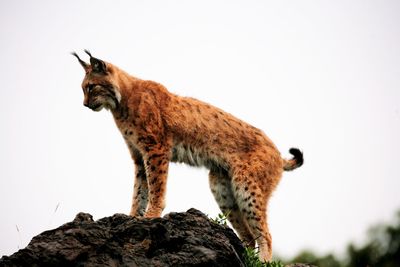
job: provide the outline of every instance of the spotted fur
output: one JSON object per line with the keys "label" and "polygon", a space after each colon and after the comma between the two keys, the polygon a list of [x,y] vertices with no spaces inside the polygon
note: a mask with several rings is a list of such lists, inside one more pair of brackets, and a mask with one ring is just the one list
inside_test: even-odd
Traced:
{"label": "spotted fur", "polygon": [[105,107],[111,111],[118,127],[126,142],[135,165],[135,178],[133,199],[130,213],[132,216],[159,217],[164,209],[167,176],[169,162],[180,162],[195,166],[204,166],[210,170],[209,177],[211,190],[222,212],[226,213],[230,222],[242,239],[250,246],[254,246],[256,241],[260,249],[260,257],[264,260],[270,260],[272,253],[272,241],[268,228],[266,212],[267,202],[280,180],[283,171],[295,169],[303,164],[303,156],[300,150],[291,148],[290,152],[294,157],[289,160],[283,159],[275,146],[262,131],[213,106],[193,98],[181,97],[171,93],[161,84],[136,78],[128,74],[114,65],[95,58],[88,52],[90,64],[83,61],[75,54],[86,73],[82,85],[84,96],[84,105],[97,112]]}

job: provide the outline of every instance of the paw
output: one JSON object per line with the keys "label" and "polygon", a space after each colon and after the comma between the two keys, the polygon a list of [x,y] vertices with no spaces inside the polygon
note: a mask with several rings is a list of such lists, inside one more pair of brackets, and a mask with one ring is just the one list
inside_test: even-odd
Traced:
{"label": "paw", "polygon": [[135,213],[130,213],[129,216],[136,218],[142,218],[143,216],[143,215]]}
{"label": "paw", "polygon": [[156,218],[161,217],[162,211],[162,209],[150,209],[145,213],[144,218]]}
{"label": "paw", "polygon": [[130,214],[129,212],[129,216],[134,217],[140,218],[144,216],[144,210],[131,209]]}

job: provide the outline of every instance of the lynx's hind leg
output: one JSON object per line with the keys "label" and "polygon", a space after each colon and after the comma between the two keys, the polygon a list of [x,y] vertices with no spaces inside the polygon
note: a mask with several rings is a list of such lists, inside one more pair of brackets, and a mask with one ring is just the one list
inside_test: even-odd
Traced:
{"label": "lynx's hind leg", "polygon": [[239,208],[237,204],[232,190],[231,181],[227,171],[215,167],[211,169],[209,175],[209,179],[211,190],[221,210],[227,217],[229,221],[247,247],[255,247],[255,237],[250,231],[246,221],[245,221]]}
{"label": "lynx's hind leg", "polygon": [[257,182],[267,177],[262,176],[260,177],[243,168],[233,173],[232,182],[232,189],[238,206],[240,211],[243,215],[244,220],[255,237],[259,248],[259,256],[262,261],[270,261],[272,258],[272,241],[267,222],[266,207],[268,198],[266,190],[262,190]]}

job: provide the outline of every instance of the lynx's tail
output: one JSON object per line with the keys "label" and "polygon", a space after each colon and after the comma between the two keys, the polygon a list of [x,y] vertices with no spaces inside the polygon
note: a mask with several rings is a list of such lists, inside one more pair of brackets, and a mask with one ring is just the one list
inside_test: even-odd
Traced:
{"label": "lynx's tail", "polygon": [[293,155],[293,158],[289,160],[285,159],[283,159],[283,169],[286,171],[290,171],[295,169],[303,165],[304,161],[303,157],[303,153],[298,149],[296,148],[291,148],[289,151],[289,153]]}

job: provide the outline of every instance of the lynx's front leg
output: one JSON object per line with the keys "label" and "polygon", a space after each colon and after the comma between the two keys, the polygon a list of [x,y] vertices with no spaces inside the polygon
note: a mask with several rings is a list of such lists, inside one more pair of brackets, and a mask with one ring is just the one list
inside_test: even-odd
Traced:
{"label": "lynx's front leg", "polygon": [[169,161],[170,156],[169,149],[154,149],[149,151],[145,156],[145,167],[147,176],[148,188],[148,201],[147,210],[145,213],[145,217],[150,218],[156,217],[160,217],[163,210],[165,206],[165,199],[167,178]]}
{"label": "lynx's front leg", "polygon": [[131,208],[130,215],[135,217],[138,216],[143,216],[145,212],[147,206],[148,200],[148,189],[147,178],[143,160],[141,156],[139,156],[136,152],[133,158],[135,163],[135,174],[134,189]]}
{"label": "lynx's front leg", "polygon": [[152,145],[144,143],[143,146],[146,153],[141,157],[134,157],[135,167],[135,177],[134,190],[131,210],[130,215],[133,216],[144,216],[148,218],[156,217],[160,217],[165,205],[165,198],[168,167],[170,153],[168,148],[158,144],[156,149]]}

